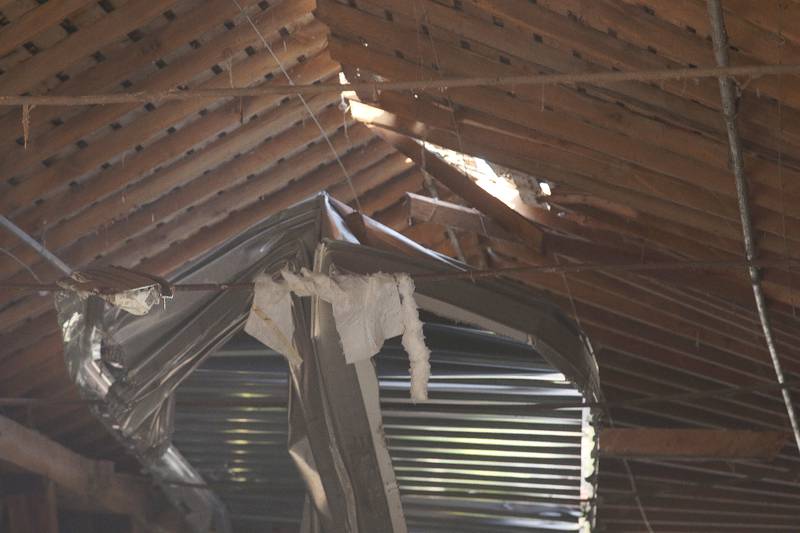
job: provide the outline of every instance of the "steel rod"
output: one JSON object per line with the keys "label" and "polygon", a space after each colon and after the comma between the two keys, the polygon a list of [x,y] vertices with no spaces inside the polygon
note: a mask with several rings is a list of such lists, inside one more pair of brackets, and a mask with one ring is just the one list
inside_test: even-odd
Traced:
{"label": "steel rod", "polygon": [[[747,180],[744,169],[743,151],[736,123],[737,106],[734,83],[729,74],[719,76],[719,81],[722,109],[728,137],[732,167],[734,172],[746,258],[749,263],[748,268],[757,309],[765,340],[779,386],[785,384],[785,377],[771,329],[765,298],[761,284],[760,273],[754,262],[757,252],[749,203]],[[719,67],[729,67],[728,49],[729,45],[724,22],[724,17],[720,0],[707,0],[715,57]],[[797,447],[800,452],[800,428],[789,389],[782,386],[781,392]]]}
{"label": "steel rod", "polygon": [[0,215],[0,224],[6,228],[38,253],[46,260],[57,268],[66,275],[71,275],[72,269],[67,265],[63,261],[19,227],[3,215]]}
{"label": "steel rod", "polygon": [[375,82],[300,84],[291,84],[236,88],[198,89],[127,92],[104,94],[63,96],[53,95],[0,95],[0,106],[80,106],[131,103],[155,103],[172,100],[205,99],[215,99],[235,97],[251,97],[271,95],[296,96],[348,91],[364,91],[374,94],[384,91],[427,91],[471,87],[490,87],[499,86],[511,88],[524,85],[591,84],[619,83],[632,81],[651,82],[736,76],[795,75],[800,74],[800,64],[782,65],[759,65],[626,71],[614,71],[483,77],[467,77]]}
{"label": "steel rod", "polygon": [[[708,398],[725,398],[742,394],[767,392],[778,389],[797,389],[800,385],[800,379],[788,381],[781,385],[775,382],[754,384],[749,386],[735,386],[704,390],[670,394],[645,396],[627,400],[604,402],[554,401],[543,401],[525,405],[532,408],[557,410],[564,409],[599,408],[605,409],[638,407],[653,403],[681,403]],[[257,398],[241,400],[180,400],[179,405],[207,408],[252,407],[272,407],[283,405],[274,398]],[[57,405],[89,405],[103,402],[102,400],[53,398],[0,398],[0,407],[37,407]]]}
{"label": "steel rod", "polygon": [[[473,270],[421,273],[410,275],[416,283],[429,283],[457,279],[474,280],[492,278],[515,273],[565,273],[588,272],[630,272],[688,270],[728,270],[772,267],[777,268],[800,267],[800,260],[787,259],[765,260],[755,259],[751,261],[731,260],[692,260],[664,262],[630,263],[574,263],[535,265],[527,265],[480,270]],[[177,291],[205,291],[252,290],[253,282],[234,282],[232,283],[178,283],[171,286]],[[6,282],[0,281],[0,289],[10,289],[34,291],[56,291],[61,289],[56,283],[40,283]]]}

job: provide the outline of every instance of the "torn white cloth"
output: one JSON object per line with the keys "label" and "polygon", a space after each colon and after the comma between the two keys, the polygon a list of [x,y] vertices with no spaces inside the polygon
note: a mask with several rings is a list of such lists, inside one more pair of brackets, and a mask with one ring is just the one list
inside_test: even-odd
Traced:
{"label": "torn white cloth", "polygon": [[397,285],[401,300],[404,329],[402,339],[402,344],[409,357],[410,387],[411,398],[415,400],[428,400],[428,384],[430,373],[430,351],[424,341],[423,325],[419,318],[417,305],[413,295],[415,288],[412,279],[406,274],[397,275]]}
{"label": "torn white cloth", "polygon": [[273,280],[270,276],[261,274],[254,282],[254,297],[252,307],[245,326],[245,331],[265,345],[282,354],[293,364],[301,363],[302,359],[294,343],[294,327],[291,295],[285,284]]}
{"label": "torn white cloth", "polygon": [[254,302],[244,330],[266,345],[285,355],[292,362],[300,362],[300,356],[293,342],[294,330],[291,307],[291,291],[300,296],[316,296],[332,305],[335,324],[348,363],[366,360],[378,353],[387,338],[402,335],[402,344],[409,355],[411,382],[411,398],[415,401],[426,400],[430,367],[429,362],[430,352],[425,344],[422,326],[413,294],[414,288],[413,282],[407,274],[394,275],[381,273],[366,276],[346,275],[329,276],[304,269],[298,274],[283,270],[284,282],[276,282],[264,275],[256,280]]}
{"label": "torn white cloth", "polygon": [[401,302],[394,276],[381,273],[365,276],[337,276],[333,278],[329,276],[304,270],[299,276],[284,270],[283,276],[290,289],[299,296],[317,296],[332,305],[336,328],[340,337],[347,362],[352,363],[370,358],[380,350],[386,339],[403,334],[404,328],[401,311]]}

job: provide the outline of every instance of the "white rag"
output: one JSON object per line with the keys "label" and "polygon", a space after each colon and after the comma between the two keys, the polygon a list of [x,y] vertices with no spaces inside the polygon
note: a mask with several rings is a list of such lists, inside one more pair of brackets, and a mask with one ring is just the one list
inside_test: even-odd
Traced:
{"label": "white rag", "polygon": [[299,275],[286,270],[282,271],[284,282],[277,282],[267,275],[256,279],[254,302],[244,330],[277,352],[285,355],[290,362],[298,363],[302,360],[293,341],[294,331],[290,292],[300,296],[316,296],[332,305],[335,324],[341,340],[346,362],[351,363],[368,359],[379,352],[386,339],[402,334],[402,344],[409,356],[411,381],[411,398],[415,401],[427,400],[427,385],[430,373],[430,352],[425,343],[422,327],[414,297],[414,283],[407,274],[394,275],[381,273],[363,276],[349,275],[330,276],[302,269]]}

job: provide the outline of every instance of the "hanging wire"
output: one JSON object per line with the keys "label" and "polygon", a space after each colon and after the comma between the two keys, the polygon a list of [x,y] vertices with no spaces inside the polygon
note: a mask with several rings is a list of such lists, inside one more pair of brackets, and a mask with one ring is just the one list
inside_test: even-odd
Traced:
{"label": "hanging wire", "polygon": [[[310,117],[319,130],[329,148],[336,160],[354,197],[355,204],[358,212],[362,212],[363,210],[360,203],[359,196],[353,184],[352,179],[336,149],[313,111],[302,94],[296,92],[296,95],[304,106]],[[262,44],[271,56],[287,80],[290,86],[294,86],[296,84],[272,48],[267,40],[250,17],[237,0],[231,0],[258,36]]]}
{"label": "hanging wire", "polygon": [[[516,266],[473,270],[438,271],[422,273],[412,273],[411,277],[418,283],[436,283],[449,280],[468,279],[472,281],[530,272],[554,274],[568,272],[641,272],[691,270],[733,270],[755,268],[784,268],[789,264],[800,266],[800,260],[770,259],[757,259],[748,261],[710,260],[688,260],[641,263],[565,263],[532,265],[528,264]],[[201,291],[253,290],[253,282],[217,283],[179,283],[172,286],[175,290],[193,292]],[[22,283],[0,281],[0,288],[5,289],[34,290],[59,290],[55,284]]]}
{"label": "hanging wire", "polygon": [[[648,533],[654,533],[639,494],[634,474],[627,459],[622,457],[622,459],[631,488],[635,502]],[[582,331],[583,329],[575,301],[573,297],[569,282],[565,271],[560,273],[567,293],[575,322]],[[610,410],[606,407],[604,415],[607,420],[610,427],[615,427],[615,425]],[[555,257],[557,263],[560,264],[557,253]]]}
{"label": "hanging wire", "polygon": [[[627,459],[623,458],[622,461],[626,471],[627,475],[633,494],[634,500],[637,505],[640,515],[648,533],[655,533],[648,518],[646,511],[641,499],[633,472]],[[610,424],[613,428],[610,415],[608,415]]]}
{"label": "hanging wire", "polygon": [[35,106],[28,104],[24,104],[22,107],[22,118],[23,140],[24,150],[28,148],[30,137],[30,121],[31,123],[30,115],[31,109]]}
{"label": "hanging wire", "polygon": [[43,282],[40,277],[33,271],[31,267],[21,260],[15,255],[10,251],[4,248],[0,247],[0,251],[8,256],[22,267],[27,270],[36,281],[40,283],[44,283]]}
{"label": "hanging wire", "polygon": [[[783,123],[782,110],[783,88],[783,76],[777,75],[778,93],[777,105],[778,121],[778,130],[776,136],[778,167],[778,174],[781,194],[780,198],[782,233],[785,258],[789,259],[790,255],[789,252],[787,232],[783,168]],[[786,5],[782,2],[778,2],[777,7],[779,11],[778,16],[778,63],[780,66],[783,62],[783,53],[786,41],[785,37],[783,36],[782,25],[783,18],[780,12]],[[793,282],[793,271],[790,264],[788,267],[788,276],[789,290],[791,298],[791,305],[793,317],[797,319],[797,312]]]}

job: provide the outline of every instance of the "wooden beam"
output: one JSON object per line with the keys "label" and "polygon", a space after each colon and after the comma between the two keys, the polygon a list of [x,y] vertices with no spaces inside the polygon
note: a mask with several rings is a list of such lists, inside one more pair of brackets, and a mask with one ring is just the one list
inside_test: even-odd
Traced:
{"label": "wooden beam", "polygon": [[407,217],[415,221],[424,222],[432,222],[443,226],[479,234],[484,236],[514,241],[519,241],[516,237],[505,230],[493,220],[483,215],[477,210],[441,200],[431,198],[408,192],[405,196],[405,204],[407,211]]}
{"label": "wooden beam", "polygon": [[673,429],[627,429],[609,428],[601,430],[599,439],[601,455],[617,457],[638,458],[701,459],[719,460],[726,459],[761,459],[770,460],[778,454],[787,442],[788,434],[784,432],[733,430]]}
{"label": "wooden beam", "polygon": [[486,191],[474,182],[470,178],[441,159],[434,153],[409,138],[379,127],[372,127],[374,131],[382,138],[414,161],[435,179],[440,182],[471,205],[493,219],[508,232],[520,236],[526,244],[535,249],[540,248],[542,240],[542,232],[520,214]]}
{"label": "wooden beam", "polygon": [[376,189],[395,177],[400,175],[414,167],[413,162],[403,154],[396,152],[386,144],[381,142],[386,147],[393,153],[372,168],[351,177],[352,189],[346,181],[329,189],[328,193],[346,203],[350,203],[353,199],[353,190],[360,197]]}
{"label": "wooden beam", "polygon": [[[381,185],[368,192],[360,197],[360,202],[363,214],[370,216],[389,207],[401,199],[407,191],[411,191],[418,190],[423,187],[425,180],[423,172],[417,168],[413,168]],[[351,195],[338,197],[350,201]]]}
{"label": "wooden beam", "polygon": [[[5,417],[0,416],[0,459],[19,469],[41,476],[80,498],[93,503],[110,513],[131,515],[147,523],[161,511],[160,498],[156,498],[146,483],[127,476],[122,476],[113,472],[113,463],[95,461],[84,457],[47,438],[39,432],[29,429]],[[151,524],[155,531],[160,529]]]}

